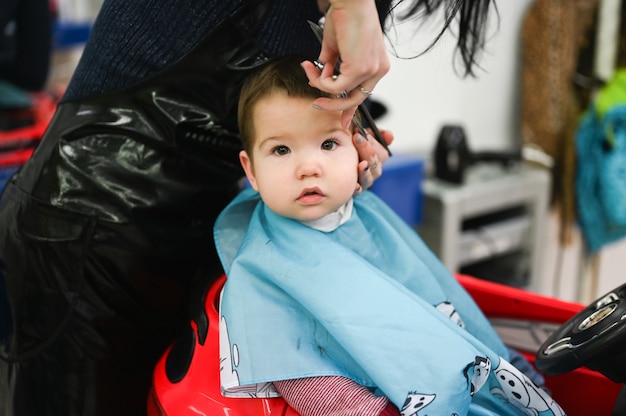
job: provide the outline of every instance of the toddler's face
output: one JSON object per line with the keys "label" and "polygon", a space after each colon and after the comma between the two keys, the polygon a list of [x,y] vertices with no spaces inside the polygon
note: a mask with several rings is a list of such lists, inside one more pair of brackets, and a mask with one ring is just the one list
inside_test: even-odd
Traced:
{"label": "toddler's face", "polygon": [[253,113],[255,134],[252,152],[252,162],[245,152],[241,152],[241,161],[252,187],[260,193],[265,203],[276,213],[299,220],[309,220],[316,219],[335,211],[351,197],[357,187],[358,177],[357,170],[358,154],[352,142],[351,130],[341,128],[340,113],[314,109],[311,104],[311,99],[290,97],[281,92],[262,99],[255,105]]}

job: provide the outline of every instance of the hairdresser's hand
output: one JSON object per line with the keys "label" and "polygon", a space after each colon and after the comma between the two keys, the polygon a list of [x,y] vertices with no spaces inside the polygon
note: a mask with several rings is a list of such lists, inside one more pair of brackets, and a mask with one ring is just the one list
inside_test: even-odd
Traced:
{"label": "hairdresser's hand", "polygon": [[[353,142],[358,152],[360,161],[358,165],[359,181],[360,188],[356,188],[355,195],[361,193],[363,189],[367,189],[371,187],[376,179],[382,175],[383,169],[383,165],[389,156],[387,151],[374,138],[368,130],[368,136],[366,141],[358,132],[353,135]],[[389,131],[385,130],[381,130],[381,134],[387,143],[391,144],[394,138],[393,134]]]}
{"label": "hairdresser's hand", "polygon": [[[348,126],[357,106],[372,92],[381,78],[389,71],[390,62],[384,41],[383,34],[374,0],[329,0],[330,7],[326,14],[322,47],[318,60],[325,64],[323,71],[319,71],[312,62],[302,62],[311,86],[339,97],[344,90],[348,95],[344,98],[318,98],[313,104],[325,110],[342,111],[342,126]],[[333,78],[334,67],[340,57],[342,61],[339,77]]]}

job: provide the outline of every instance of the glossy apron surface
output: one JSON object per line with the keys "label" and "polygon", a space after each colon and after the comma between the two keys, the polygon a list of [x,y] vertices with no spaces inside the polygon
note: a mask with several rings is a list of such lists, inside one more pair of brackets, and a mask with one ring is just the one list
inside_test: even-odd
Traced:
{"label": "glossy apron surface", "polygon": [[189,304],[201,304],[203,291],[221,272],[213,245],[212,228],[216,216],[238,191],[238,182],[242,175],[238,159],[240,144],[234,129],[236,105],[240,84],[249,71],[269,59],[253,37],[274,1],[252,0],[207,36],[194,50],[170,68],[122,92],[61,104],[33,158],[8,182],[0,201],[0,416],[57,415],[143,415],[154,362],[190,320]]}

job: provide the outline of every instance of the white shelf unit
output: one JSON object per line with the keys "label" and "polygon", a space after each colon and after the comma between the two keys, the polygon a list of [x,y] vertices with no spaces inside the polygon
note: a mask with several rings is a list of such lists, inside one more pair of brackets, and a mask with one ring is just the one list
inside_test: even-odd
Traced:
{"label": "white shelf unit", "polygon": [[[513,262],[523,271],[522,281],[518,278],[514,284],[536,292],[540,286],[545,238],[545,224],[548,214],[551,184],[550,174],[546,170],[523,165],[506,168],[499,165],[484,164],[474,166],[468,170],[464,183],[459,185],[432,178],[426,179],[423,184],[423,219],[417,230],[425,242],[452,272],[462,272],[478,265],[484,270],[490,269],[497,271],[502,261]],[[486,278],[509,283],[510,276],[500,276],[501,279]],[[476,277],[482,277],[479,272],[475,272]]]}

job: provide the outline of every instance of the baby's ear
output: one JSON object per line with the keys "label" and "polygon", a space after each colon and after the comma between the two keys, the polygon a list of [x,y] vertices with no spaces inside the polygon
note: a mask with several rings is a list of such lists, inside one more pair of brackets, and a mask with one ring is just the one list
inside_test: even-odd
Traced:
{"label": "baby's ear", "polygon": [[252,163],[251,159],[245,150],[241,150],[239,156],[240,162],[243,168],[247,178],[250,184],[254,190],[258,191],[258,189],[255,176],[254,175]]}

